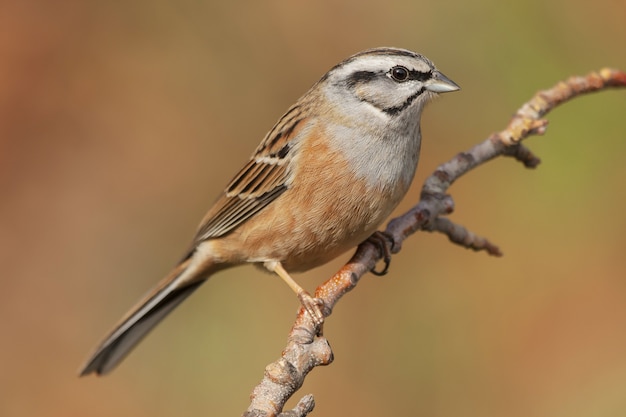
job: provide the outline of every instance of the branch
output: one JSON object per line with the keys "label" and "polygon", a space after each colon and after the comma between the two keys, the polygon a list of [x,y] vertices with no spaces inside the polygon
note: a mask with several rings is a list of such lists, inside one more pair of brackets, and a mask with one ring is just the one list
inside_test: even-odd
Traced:
{"label": "branch", "polygon": [[[453,198],[445,193],[458,178],[471,170],[499,156],[512,157],[528,168],[535,168],[541,161],[520,142],[532,135],[544,135],[548,122],[543,117],[558,105],[581,95],[611,88],[626,88],[626,72],[610,69],[603,69],[581,77],[573,77],[535,95],[516,112],[505,129],[492,135],[486,140],[438,167],[432,175],[425,180],[418,204],[402,215],[390,221],[383,235],[389,238],[389,248],[381,247],[380,238],[363,242],[348,263],[332,277],[316,289],[315,296],[324,302],[324,317],[330,316],[333,308],[342,296],[355,287],[362,276],[373,269],[386,254],[399,252],[404,240],[418,230],[445,233],[452,242],[477,251],[483,250],[492,255],[501,256],[498,247],[461,226],[441,217],[451,213],[454,208]],[[263,379],[253,390],[250,405],[244,417],[304,417],[313,410],[314,403],[312,395],[305,396],[293,410],[282,412],[285,403],[302,385],[307,374],[316,366],[330,364],[334,358],[328,341],[322,336],[322,327],[317,328],[301,308],[289,335],[287,344],[280,359],[266,367]]]}

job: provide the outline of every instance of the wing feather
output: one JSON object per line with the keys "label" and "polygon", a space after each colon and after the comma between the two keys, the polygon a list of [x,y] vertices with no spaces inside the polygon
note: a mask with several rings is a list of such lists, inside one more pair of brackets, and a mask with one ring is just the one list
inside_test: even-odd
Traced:
{"label": "wing feather", "polygon": [[232,180],[224,192],[204,218],[198,230],[195,240],[196,244],[204,240],[225,235],[260,211],[276,199],[289,188],[289,181],[291,173],[290,164],[293,156],[289,153],[303,134],[303,126],[308,125],[300,115],[302,106],[294,106],[284,115],[264,139],[251,159]]}

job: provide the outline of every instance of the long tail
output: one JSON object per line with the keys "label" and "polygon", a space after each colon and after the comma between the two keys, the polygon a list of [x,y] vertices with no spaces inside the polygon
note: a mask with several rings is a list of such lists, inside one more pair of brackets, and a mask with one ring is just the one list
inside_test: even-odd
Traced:
{"label": "long tail", "polygon": [[209,273],[206,265],[201,268],[193,263],[193,255],[182,262],[125,315],[98,347],[80,371],[80,377],[94,372],[99,375],[109,373],[161,320],[200,286],[208,277]]}

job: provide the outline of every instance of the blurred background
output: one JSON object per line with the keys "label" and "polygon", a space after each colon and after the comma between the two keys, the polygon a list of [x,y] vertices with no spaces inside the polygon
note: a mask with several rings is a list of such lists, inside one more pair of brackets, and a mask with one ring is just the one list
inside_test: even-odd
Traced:
{"label": "blurred background", "polygon": [[[416,203],[422,180],[439,164],[505,126],[511,114],[537,91],[568,77],[610,65],[626,70],[626,3],[620,0],[525,2],[345,1],[292,2],[133,0],[122,2],[24,0],[0,4],[0,384],[2,416],[152,416],[241,415],[266,365],[279,357],[299,302],[280,280],[248,266],[219,273],[151,334],[110,376],[77,378],[77,370],[98,341],[132,304],[169,270],[186,248],[203,213],[278,117],[330,67],[359,50],[376,46],[399,46],[424,53],[464,89],[429,106],[422,122],[424,141],[418,176],[400,211]],[[505,255],[499,259],[453,246],[443,236],[420,233],[407,241],[385,278],[368,276],[340,302],[324,329],[336,355],[332,366],[315,369],[297,397],[313,392],[318,403],[314,415],[519,416],[613,416],[626,414],[626,192],[626,91],[610,91],[578,99],[552,112],[547,136],[526,142],[544,161],[537,170],[527,170],[510,159],[496,160],[466,176],[451,188],[457,207],[452,219],[499,244]],[[347,256],[298,278],[311,291],[346,261]]]}

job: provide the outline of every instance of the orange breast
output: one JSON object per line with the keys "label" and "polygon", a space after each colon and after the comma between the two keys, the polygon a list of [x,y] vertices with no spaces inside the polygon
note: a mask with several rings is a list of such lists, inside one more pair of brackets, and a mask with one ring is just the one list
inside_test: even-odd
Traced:
{"label": "orange breast", "polygon": [[391,189],[375,189],[367,185],[363,179],[356,178],[345,158],[330,149],[322,137],[310,134],[298,154],[291,188],[286,191],[266,208],[225,236],[215,239],[211,242],[217,256],[237,263],[279,260],[288,271],[304,271],[325,263],[356,246],[375,231],[396,206],[408,188],[408,184],[399,184]]}

